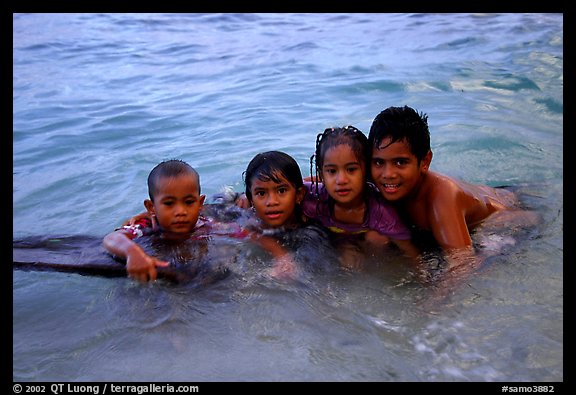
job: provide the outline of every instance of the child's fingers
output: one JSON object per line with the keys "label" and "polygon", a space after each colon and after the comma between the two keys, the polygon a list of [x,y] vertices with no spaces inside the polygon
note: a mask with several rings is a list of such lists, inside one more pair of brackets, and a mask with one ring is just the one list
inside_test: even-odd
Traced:
{"label": "child's fingers", "polygon": [[148,282],[149,278],[151,279],[151,276],[148,274],[150,273],[131,273],[133,274],[129,274],[129,277],[139,282],[146,283],[144,282]]}
{"label": "child's fingers", "polygon": [[240,208],[245,209],[249,208],[250,205],[246,196],[244,193],[241,193],[235,200],[235,205]]}
{"label": "child's fingers", "polygon": [[157,278],[157,269],[156,271],[155,267],[151,267],[153,268],[150,268],[148,273],[149,281],[155,281]]}
{"label": "child's fingers", "polygon": [[170,264],[170,262],[158,260],[155,260],[155,266],[158,267],[168,267]]}

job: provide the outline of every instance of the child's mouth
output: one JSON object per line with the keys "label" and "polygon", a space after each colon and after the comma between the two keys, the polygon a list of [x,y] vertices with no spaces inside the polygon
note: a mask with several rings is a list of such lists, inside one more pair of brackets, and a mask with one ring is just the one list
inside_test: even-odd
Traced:
{"label": "child's mouth", "polygon": [[389,193],[393,193],[397,191],[400,186],[400,184],[381,184],[381,188],[384,192]]}
{"label": "child's mouth", "polygon": [[276,212],[268,212],[265,214],[267,218],[272,219],[278,219],[281,215],[283,213],[279,212],[275,211]]}
{"label": "child's mouth", "polygon": [[351,193],[351,190],[349,189],[343,189],[339,190],[336,190],[336,194],[339,196],[345,196]]}

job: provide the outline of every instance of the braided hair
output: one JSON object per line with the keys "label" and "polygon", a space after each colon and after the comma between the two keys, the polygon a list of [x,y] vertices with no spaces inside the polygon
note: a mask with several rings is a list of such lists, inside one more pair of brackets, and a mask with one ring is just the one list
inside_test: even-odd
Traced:
{"label": "braided hair", "polygon": [[325,129],[324,132],[318,134],[316,138],[315,152],[310,158],[310,174],[313,180],[316,184],[316,197],[318,198],[320,193],[318,185],[321,180],[322,169],[326,152],[331,148],[344,144],[351,148],[358,161],[366,167],[370,152],[367,138],[365,134],[353,126],[349,125],[344,127],[333,127]]}

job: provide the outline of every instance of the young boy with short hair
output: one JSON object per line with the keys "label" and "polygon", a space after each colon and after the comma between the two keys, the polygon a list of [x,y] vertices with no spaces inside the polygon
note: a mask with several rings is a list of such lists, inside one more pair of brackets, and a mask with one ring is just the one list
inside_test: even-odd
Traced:
{"label": "young boy with short hair", "polygon": [[206,196],[201,194],[200,181],[197,171],[184,161],[174,159],[162,162],[152,169],[148,177],[148,189],[150,198],[145,200],[144,204],[148,214],[152,218],[152,222],[144,219],[132,226],[124,226],[105,236],[103,240],[103,245],[106,250],[117,257],[126,259],[126,267],[129,277],[144,282],[157,279],[157,267],[169,267],[169,262],[163,261],[149,255],[133,240],[146,234],[159,233],[161,237],[172,239],[184,239],[193,236],[201,238],[207,236],[206,221],[199,215]]}
{"label": "young boy with short hair", "polygon": [[514,193],[506,189],[468,183],[429,170],[433,154],[430,147],[430,135],[426,115],[406,106],[402,107],[389,107],[376,116],[371,126],[368,139],[371,147],[370,170],[372,180],[386,200],[393,203],[407,222],[417,229],[430,232],[440,247],[447,253],[472,250],[472,241],[469,231],[481,223],[505,219],[535,224],[535,213],[522,210]]}

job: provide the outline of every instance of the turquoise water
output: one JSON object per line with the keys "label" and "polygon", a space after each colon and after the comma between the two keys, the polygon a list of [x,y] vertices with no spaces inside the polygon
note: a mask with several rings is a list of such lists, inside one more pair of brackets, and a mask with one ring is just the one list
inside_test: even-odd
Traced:
{"label": "turquoise water", "polygon": [[37,235],[104,235],[144,207],[147,172],[160,161],[176,157],[187,161],[200,171],[203,192],[210,196],[225,186],[243,189],[242,172],[255,153],[276,148],[294,156],[307,176],[316,134],[329,126],[352,124],[367,133],[374,116],[387,106],[409,105],[428,114],[434,155],[432,169],[470,181],[492,185],[528,185],[528,203],[545,219],[536,236],[517,242],[435,306],[422,305],[433,290],[406,281],[406,270],[380,262],[368,271],[323,277],[303,288],[271,283],[256,276],[206,289],[135,284],[130,281],[59,273],[13,271],[13,380],[23,381],[563,381],[563,16],[559,14],[13,14],[13,238]]}

